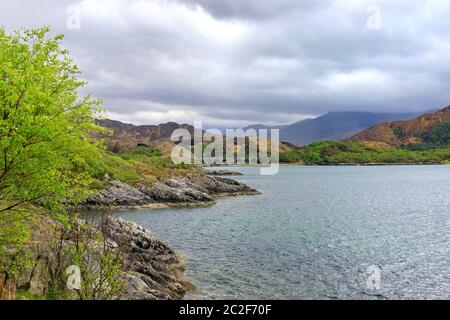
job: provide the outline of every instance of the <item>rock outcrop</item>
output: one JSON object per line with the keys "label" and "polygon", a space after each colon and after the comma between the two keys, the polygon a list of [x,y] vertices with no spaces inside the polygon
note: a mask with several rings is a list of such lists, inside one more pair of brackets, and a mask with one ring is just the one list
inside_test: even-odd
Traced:
{"label": "rock outcrop", "polygon": [[[118,295],[116,299],[129,300],[138,300],[181,299],[188,290],[192,289],[193,285],[184,279],[185,266],[180,256],[163,242],[155,238],[152,233],[132,222],[110,217],[106,223],[106,233],[113,246],[125,254],[124,270],[123,274],[126,284],[124,290]],[[129,207],[187,206],[210,205],[215,204],[215,198],[227,196],[260,194],[259,192],[242,183],[230,179],[217,176],[211,176],[196,172],[185,176],[177,176],[164,180],[158,180],[149,185],[143,184],[129,185],[119,181],[109,181],[107,187],[85,201],[84,206],[88,208],[97,208],[104,207],[108,208]]]}
{"label": "rock outcrop", "polygon": [[[49,285],[53,276],[57,275],[66,281],[66,267],[73,264],[72,256],[62,249],[74,244],[75,240],[84,239],[83,245],[85,258],[85,269],[92,270],[98,268],[99,259],[107,253],[116,252],[120,254],[121,271],[118,278],[123,284],[121,290],[107,299],[126,300],[166,300],[181,299],[187,290],[192,289],[193,285],[184,279],[185,267],[182,258],[165,243],[159,240],[149,231],[132,222],[117,218],[107,216],[94,223],[78,220],[74,223],[72,231],[65,232],[62,224],[52,219],[44,217],[38,217],[40,223],[36,225],[33,234],[33,243],[30,247],[29,253],[34,262],[32,266],[22,271],[18,278],[13,283],[5,274],[0,272],[0,298],[5,299],[13,299],[16,286],[21,290],[43,298],[49,291]],[[79,298],[76,292],[64,289],[64,284],[59,287],[61,296],[73,299]],[[99,245],[97,237],[99,231],[105,240],[105,246]],[[58,246],[54,246],[55,239],[58,239]],[[84,234],[78,233],[81,229]]]}
{"label": "rock outcrop", "polygon": [[103,190],[87,199],[84,204],[85,207],[108,207],[112,208],[123,207],[146,207],[177,206],[190,206],[211,205],[215,203],[215,198],[226,196],[243,195],[252,195],[259,194],[259,192],[242,183],[227,178],[196,174],[188,174],[190,175],[173,177],[171,179],[154,181],[151,185],[141,184],[137,184],[133,186],[117,181],[110,181],[108,186]]}
{"label": "rock outcrop", "polygon": [[118,249],[125,254],[126,259],[124,262],[124,276],[126,283],[123,291],[118,295],[117,299],[126,300],[162,300],[181,299],[187,290],[191,289],[192,285],[184,279],[185,268],[181,257],[163,242],[155,238],[151,232],[134,223],[117,218],[110,217],[106,223],[106,232],[108,237],[117,244]]}
{"label": "rock outcrop", "polygon": [[213,176],[241,176],[242,174],[238,172],[226,169],[212,169],[214,170],[208,169],[210,170],[204,170],[206,174]]}

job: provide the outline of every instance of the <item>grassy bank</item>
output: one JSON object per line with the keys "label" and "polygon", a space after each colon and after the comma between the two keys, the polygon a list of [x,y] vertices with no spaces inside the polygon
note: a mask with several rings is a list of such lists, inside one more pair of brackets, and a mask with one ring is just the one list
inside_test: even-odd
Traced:
{"label": "grassy bank", "polygon": [[187,165],[174,165],[170,157],[161,154],[160,150],[149,147],[138,147],[132,151],[124,154],[118,154],[105,150],[101,150],[96,154],[86,156],[85,160],[86,164],[86,169],[93,179],[91,188],[97,189],[103,187],[105,183],[103,179],[106,175],[113,179],[128,183],[133,183],[145,181],[150,182],[154,181],[159,178],[166,178],[172,175],[182,175],[188,173],[192,169]]}
{"label": "grassy bank", "polygon": [[309,145],[305,147],[292,150],[288,152],[280,153],[280,163],[295,163],[311,165],[354,164],[443,164],[450,163],[450,146],[443,146],[422,150],[410,150],[413,148],[391,148],[387,147],[373,146],[359,142],[350,142],[320,141]]}

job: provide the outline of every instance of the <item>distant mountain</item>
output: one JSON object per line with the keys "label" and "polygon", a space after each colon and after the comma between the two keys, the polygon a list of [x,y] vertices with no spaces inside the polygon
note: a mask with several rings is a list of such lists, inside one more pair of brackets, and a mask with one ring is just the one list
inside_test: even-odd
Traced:
{"label": "distant mountain", "polygon": [[274,126],[254,125],[246,127],[255,129],[264,128],[268,129],[273,128],[280,128],[280,140],[300,145],[305,145],[316,141],[325,140],[344,140],[351,137],[358,132],[376,124],[388,121],[397,120],[407,120],[415,118],[424,113],[382,113],[360,112],[331,112],[313,119],[302,120],[285,126]]}
{"label": "distant mountain", "polygon": [[[391,146],[396,147],[404,145],[410,145],[431,142],[429,135],[432,129],[439,125],[450,121],[450,106],[447,107],[439,111],[425,114],[420,116],[413,120],[405,121],[395,121],[378,124],[360,132],[353,136],[351,140],[369,143],[382,143]],[[441,137],[444,133],[448,140],[448,131],[446,132],[438,132]],[[444,126],[440,129],[444,131]]]}
{"label": "distant mountain", "polygon": [[[324,140],[343,140],[351,138],[355,140],[366,141],[372,140],[385,142],[394,145],[402,142],[396,141],[392,135],[398,134],[399,128],[394,132],[390,128],[390,124],[385,122],[393,120],[407,120],[416,118],[422,113],[405,113],[401,114],[391,113],[345,112],[332,112],[317,118],[303,120],[287,125],[275,126],[257,125],[249,126],[243,129],[267,129],[276,128],[280,129],[280,140],[299,145],[305,145],[315,141]],[[173,131],[179,128],[187,129],[192,135],[195,129],[191,125],[172,122],[156,125],[142,125],[138,126],[113,120],[107,119],[103,120],[97,120],[98,124],[112,131],[112,135],[102,135],[111,151],[119,153],[128,152],[141,145],[159,148],[165,154],[170,154],[173,144],[170,140]],[[450,111],[448,107],[437,113],[427,114],[420,118],[421,125],[410,126],[408,121],[395,121],[392,126],[399,126],[408,137],[412,135],[411,131],[427,129],[425,123],[432,124],[447,116]],[[282,151],[292,150],[295,146],[282,143],[280,147]],[[383,123],[377,127],[373,125]],[[357,134],[360,130],[365,130]]]}
{"label": "distant mountain", "polygon": [[129,151],[140,145],[153,146],[161,148],[171,148],[170,138],[173,131],[179,128],[187,129],[192,134],[194,130],[193,126],[185,124],[180,124],[173,122],[157,125],[143,125],[139,126],[124,123],[114,120],[104,119],[106,120],[97,120],[97,123],[103,127],[112,131],[112,135],[106,135],[100,136],[106,140],[108,148],[114,152],[121,153]]}
{"label": "distant mountain", "polygon": [[[112,135],[102,135],[98,138],[102,138],[106,141],[108,149],[116,153],[125,153],[130,151],[139,146],[145,146],[154,147],[160,149],[163,154],[170,155],[172,149],[174,144],[169,140],[174,130],[181,128],[186,129],[193,135],[194,131],[194,127],[187,124],[180,124],[173,122],[157,125],[147,125],[135,126],[137,125],[123,123],[115,120],[103,119],[105,120],[96,120],[99,125],[112,131]],[[296,147],[281,142],[280,149],[283,152],[290,151]],[[261,140],[253,137],[252,139],[257,139],[256,143],[260,144]],[[264,142],[269,145],[268,147],[270,150],[270,142]]]}

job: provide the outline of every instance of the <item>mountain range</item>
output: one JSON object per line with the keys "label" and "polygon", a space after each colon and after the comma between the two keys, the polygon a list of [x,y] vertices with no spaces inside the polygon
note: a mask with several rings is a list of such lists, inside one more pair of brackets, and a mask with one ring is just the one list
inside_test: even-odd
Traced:
{"label": "mountain range", "polygon": [[[332,112],[314,119],[308,119],[296,122],[289,125],[277,126],[253,125],[243,129],[267,129],[276,128],[280,129],[280,139],[287,143],[280,143],[281,150],[288,151],[296,148],[296,145],[303,145],[322,140],[349,140],[388,145],[395,147],[406,144],[422,143],[424,139],[423,135],[427,130],[444,121],[450,119],[450,106],[436,112],[422,113],[381,113],[359,112]],[[192,134],[195,128],[191,125],[172,122],[156,125],[133,125],[114,120],[104,119],[106,120],[96,120],[98,124],[112,131],[112,135],[102,135],[101,138],[105,138],[108,149],[117,153],[129,152],[139,145],[156,147],[166,154],[170,154],[173,144],[170,140],[171,135],[174,130],[180,128],[186,129]]]}
{"label": "mountain range", "polygon": [[276,126],[267,126],[259,124],[247,126],[243,129],[280,129],[280,140],[302,146],[316,141],[325,140],[344,140],[350,138],[360,131],[377,124],[389,121],[400,120],[408,120],[413,119],[423,114],[423,112],[419,113],[382,113],[360,112],[331,112],[313,119],[306,119],[286,125]]}
{"label": "mountain range", "polygon": [[[136,125],[124,123],[116,120],[104,119],[99,119],[95,121],[101,126],[111,131],[111,134],[102,134],[97,137],[104,139],[109,150],[115,153],[125,153],[131,151],[139,146],[147,146],[159,149],[163,154],[170,155],[173,147],[173,144],[170,139],[174,130],[179,129],[186,129],[193,135],[194,131],[194,127],[191,125],[172,122],[156,125]],[[280,151],[289,151],[297,147],[281,141],[280,146]],[[247,137],[250,139],[257,139],[257,145],[261,141],[255,137]],[[270,150],[270,141],[267,146]]]}

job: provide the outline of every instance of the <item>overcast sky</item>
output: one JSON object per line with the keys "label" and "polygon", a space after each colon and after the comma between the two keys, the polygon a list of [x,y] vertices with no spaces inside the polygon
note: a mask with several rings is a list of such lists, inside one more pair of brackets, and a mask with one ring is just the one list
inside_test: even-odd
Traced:
{"label": "overcast sky", "polygon": [[332,111],[399,112],[429,110],[450,104],[450,0],[361,0],[126,0],[16,0],[2,3],[0,25],[8,29],[49,25],[55,33],[66,33],[65,45],[71,52],[89,84],[83,92],[103,98],[108,117],[137,124],[153,124],[170,121],[191,123],[195,119],[222,127],[259,123],[286,123]]}

